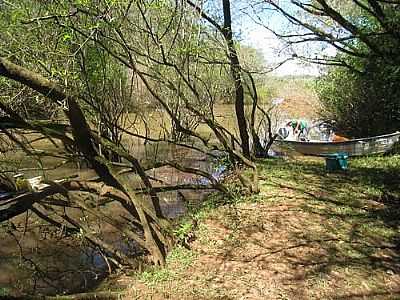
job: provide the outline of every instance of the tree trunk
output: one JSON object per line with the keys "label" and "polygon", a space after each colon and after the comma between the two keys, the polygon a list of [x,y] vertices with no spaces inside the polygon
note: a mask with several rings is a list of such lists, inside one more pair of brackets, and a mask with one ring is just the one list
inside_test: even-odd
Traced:
{"label": "tree trunk", "polygon": [[231,73],[234,80],[235,92],[235,107],[237,122],[239,129],[240,136],[242,144],[242,149],[243,153],[246,158],[250,158],[249,136],[247,128],[247,122],[245,117],[244,102],[244,90],[242,82],[241,72],[241,68],[239,60],[233,39],[232,26],[230,3],[230,0],[222,0],[223,4],[224,24],[223,31],[224,37],[226,40],[228,48],[228,55],[230,63]]}

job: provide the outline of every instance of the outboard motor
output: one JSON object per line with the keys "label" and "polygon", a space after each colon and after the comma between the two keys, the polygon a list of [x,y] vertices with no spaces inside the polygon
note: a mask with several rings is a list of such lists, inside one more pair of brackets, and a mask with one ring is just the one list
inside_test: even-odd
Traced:
{"label": "outboard motor", "polygon": [[289,136],[290,132],[289,132],[288,128],[284,127],[280,127],[282,128],[279,128],[278,132],[277,132],[279,136],[283,139],[285,139]]}

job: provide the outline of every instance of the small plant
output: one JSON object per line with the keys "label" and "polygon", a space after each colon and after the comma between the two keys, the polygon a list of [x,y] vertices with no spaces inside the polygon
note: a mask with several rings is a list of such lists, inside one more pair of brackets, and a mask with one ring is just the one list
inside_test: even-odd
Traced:
{"label": "small plant", "polygon": [[0,297],[6,296],[9,295],[10,291],[10,289],[5,287],[0,287]]}
{"label": "small plant", "polygon": [[140,274],[138,279],[142,282],[149,286],[155,286],[156,284],[172,280],[175,278],[175,273],[167,268],[153,267],[151,267],[141,273]]}
{"label": "small plant", "polygon": [[194,225],[194,221],[192,220],[186,220],[182,222],[178,225],[178,226],[174,231],[174,233],[178,240],[180,244],[184,244],[188,243],[191,238],[191,237],[193,234]]}

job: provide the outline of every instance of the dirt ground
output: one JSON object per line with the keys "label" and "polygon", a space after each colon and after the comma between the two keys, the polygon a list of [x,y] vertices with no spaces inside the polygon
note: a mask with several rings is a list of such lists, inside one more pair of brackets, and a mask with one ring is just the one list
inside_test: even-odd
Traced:
{"label": "dirt ground", "polygon": [[[376,161],[350,161],[351,170],[346,173],[333,174],[325,172],[323,161],[292,160],[286,161],[265,162],[261,166],[261,193],[255,196],[242,198],[230,203],[211,208],[197,215],[198,223],[193,233],[195,239],[190,244],[190,249],[176,248],[168,259],[167,267],[163,269],[151,268],[142,273],[119,278],[119,283],[127,287],[128,292],[123,294],[124,299],[400,299],[400,252],[398,195],[393,188],[400,180]],[[395,164],[400,164],[397,156]]]}

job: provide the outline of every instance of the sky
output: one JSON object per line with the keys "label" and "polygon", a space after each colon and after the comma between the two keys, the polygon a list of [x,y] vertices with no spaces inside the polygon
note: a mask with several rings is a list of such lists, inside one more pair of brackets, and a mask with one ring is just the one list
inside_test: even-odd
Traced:
{"label": "sky", "polygon": [[[239,22],[236,25],[240,32],[242,43],[260,50],[263,54],[268,65],[275,66],[288,58],[292,57],[292,53],[313,57],[320,54],[335,55],[336,51],[332,48],[315,43],[302,44],[290,49],[286,46],[284,42],[278,38],[270,31],[263,26],[257,24],[250,15],[242,15]],[[293,59],[285,63],[271,73],[278,76],[297,75],[308,75],[317,76],[322,72],[320,66],[313,64],[307,64],[298,60]],[[265,23],[276,32],[287,32],[292,28],[286,18],[275,12],[264,15]],[[285,7],[290,11],[290,6]]]}
{"label": "sky", "polygon": [[[288,52],[283,42],[265,28],[258,27],[248,31],[244,41],[248,45],[261,50],[267,63],[273,66],[275,66],[291,56]],[[311,75],[315,76],[319,75],[319,71],[318,66],[315,65],[305,64],[297,60],[289,60],[271,73],[278,76],[297,75]]]}

